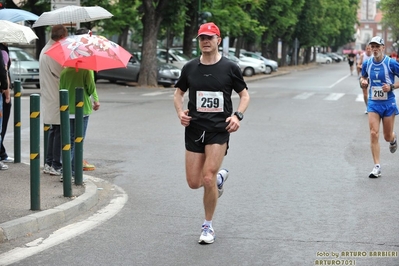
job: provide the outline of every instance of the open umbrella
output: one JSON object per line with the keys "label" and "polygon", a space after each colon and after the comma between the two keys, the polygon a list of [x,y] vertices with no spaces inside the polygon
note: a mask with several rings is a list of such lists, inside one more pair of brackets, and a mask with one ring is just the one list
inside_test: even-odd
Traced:
{"label": "open umbrella", "polygon": [[0,9],[0,20],[5,20],[13,22],[27,21],[31,20],[34,21],[38,19],[39,17],[37,15],[27,11],[21,9],[3,8],[5,9]]}
{"label": "open umbrella", "polygon": [[31,28],[8,21],[4,20],[0,20],[0,42],[11,43],[17,43],[28,44],[33,40],[38,38]]}
{"label": "open umbrella", "polygon": [[99,6],[93,6],[89,7],[81,6],[69,5],[71,6],[67,6],[51,11],[42,13],[35,23],[34,22],[33,27],[37,27],[41,26],[52,25],[73,23],[93,21],[102,19],[111,18],[113,15],[105,9]]}
{"label": "open umbrella", "polygon": [[131,54],[119,45],[101,36],[86,34],[80,35],[71,35],[57,42],[51,47],[50,47],[46,53],[64,67],[65,66],[93,70],[97,71],[115,68],[126,67],[131,57]]}

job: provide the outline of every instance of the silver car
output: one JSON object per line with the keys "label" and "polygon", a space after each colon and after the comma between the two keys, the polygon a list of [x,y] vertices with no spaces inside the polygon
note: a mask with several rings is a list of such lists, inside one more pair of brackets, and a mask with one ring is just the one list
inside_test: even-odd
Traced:
{"label": "silver car", "polygon": [[261,54],[252,52],[244,51],[240,52],[245,56],[251,57],[254,58],[261,60],[265,63],[266,68],[265,72],[266,74],[270,74],[270,73],[278,70],[278,64],[276,61],[263,57]]}
{"label": "silver car", "polygon": [[9,55],[12,61],[9,72],[11,78],[11,82],[13,85],[15,80],[20,80],[22,85],[34,85],[38,88],[40,87],[39,74],[39,61],[37,60],[31,55],[22,49],[14,47],[8,47],[9,51]]}

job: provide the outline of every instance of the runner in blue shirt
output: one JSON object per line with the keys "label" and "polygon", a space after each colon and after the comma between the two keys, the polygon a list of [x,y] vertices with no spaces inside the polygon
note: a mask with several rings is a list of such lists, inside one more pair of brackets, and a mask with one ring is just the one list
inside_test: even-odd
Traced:
{"label": "runner in blue shirt", "polygon": [[370,82],[368,94],[368,104],[367,108],[369,121],[371,148],[373,160],[375,165],[369,176],[371,178],[376,178],[381,176],[380,156],[379,131],[381,120],[383,127],[384,140],[390,143],[389,148],[391,153],[395,152],[397,148],[397,136],[394,130],[394,125],[395,115],[399,114],[393,90],[399,87],[399,83],[394,84],[395,79],[395,75],[399,77],[399,64],[384,54],[385,49],[384,40],[378,36],[374,36],[369,43],[372,49],[373,57],[364,62],[363,61],[361,83],[362,87],[366,88]]}

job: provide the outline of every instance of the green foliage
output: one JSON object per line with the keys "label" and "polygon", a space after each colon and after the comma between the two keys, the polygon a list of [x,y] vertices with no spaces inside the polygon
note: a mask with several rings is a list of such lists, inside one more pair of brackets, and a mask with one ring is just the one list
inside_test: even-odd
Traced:
{"label": "green foliage", "polygon": [[380,5],[380,7],[384,14],[383,21],[384,26],[386,27],[390,27],[392,30],[392,38],[395,40],[399,40],[399,18],[398,14],[399,10],[399,0],[381,0]]}

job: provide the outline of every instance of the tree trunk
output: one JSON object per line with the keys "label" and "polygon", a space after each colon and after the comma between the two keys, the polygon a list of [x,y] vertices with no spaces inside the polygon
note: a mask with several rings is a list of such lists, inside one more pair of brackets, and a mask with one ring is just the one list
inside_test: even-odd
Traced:
{"label": "tree trunk", "polygon": [[138,83],[138,86],[155,87],[157,86],[157,62],[156,58],[157,46],[157,38],[160,25],[163,18],[162,11],[167,4],[167,0],[151,1],[153,0],[142,0],[143,4],[144,11],[144,15],[142,19],[143,27],[143,37],[142,58]]}
{"label": "tree trunk", "polygon": [[183,53],[190,58],[193,58],[192,54],[193,48],[197,48],[198,47],[193,47],[193,38],[195,38],[198,27],[198,22],[197,24],[198,18],[198,7],[197,0],[192,0],[186,5],[188,5],[186,13],[186,19],[184,29],[183,49]]}
{"label": "tree trunk", "polygon": [[129,26],[124,26],[126,27],[122,29],[122,33],[119,35],[118,40],[118,44],[123,47],[126,48],[127,48],[127,41],[129,30]]}

